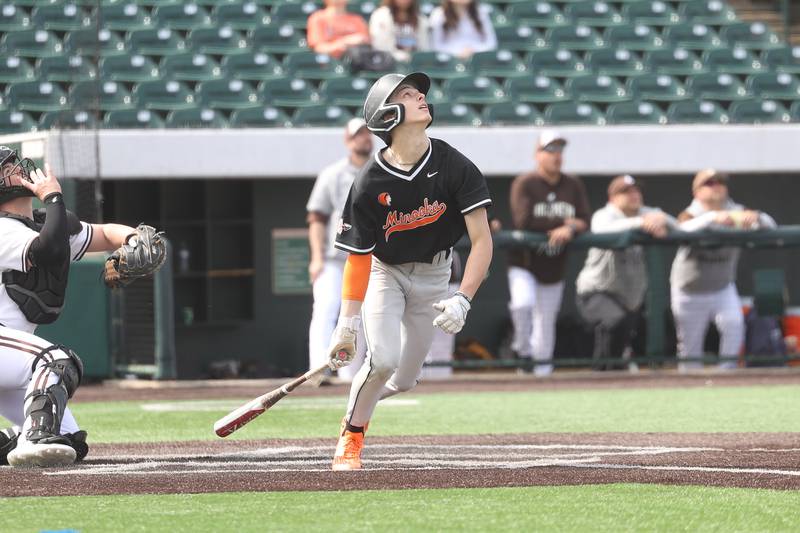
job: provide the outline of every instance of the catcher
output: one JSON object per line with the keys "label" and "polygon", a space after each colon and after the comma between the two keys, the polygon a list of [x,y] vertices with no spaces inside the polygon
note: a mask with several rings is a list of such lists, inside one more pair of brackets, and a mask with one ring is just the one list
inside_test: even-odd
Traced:
{"label": "catcher", "polygon": [[[86,252],[113,251],[106,264],[104,278],[109,287],[122,287],[137,278],[152,274],[162,265],[166,255],[165,241],[152,227],[141,225],[137,228],[116,224],[89,224],[81,221],[65,207],[60,185],[48,166],[42,172],[30,159],[20,159],[15,150],[0,146],[0,340],[0,414],[15,425],[0,432],[0,464],[9,464],[15,467],[42,467],[68,465],[84,458],[88,452],[86,432],[81,430],[66,404],[80,384],[84,367],[78,355],[64,345],[55,345],[35,335],[36,326],[56,321],[64,304],[70,262],[80,260]],[[45,209],[33,210],[33,196],[42,201]]]}

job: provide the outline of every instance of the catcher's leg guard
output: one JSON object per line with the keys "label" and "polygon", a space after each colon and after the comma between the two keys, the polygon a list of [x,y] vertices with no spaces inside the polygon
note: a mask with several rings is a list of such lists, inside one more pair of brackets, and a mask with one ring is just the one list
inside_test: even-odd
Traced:
{"label": "catcher's leg guard", "polygon": [[73,433],[62,435],[62,437],[66,437],[70,442],[70,446],[76,451],[76,457],[75,461],[78,462],[85,458],[89,451],[89,447],[86,441],[87,435],[86,431],[81,430]]}
{"label": "catcher's leg guard", "polygon": [[13,426],[0,431],[0,465],[8,465],[8,454],[16,447],[21,428]]}

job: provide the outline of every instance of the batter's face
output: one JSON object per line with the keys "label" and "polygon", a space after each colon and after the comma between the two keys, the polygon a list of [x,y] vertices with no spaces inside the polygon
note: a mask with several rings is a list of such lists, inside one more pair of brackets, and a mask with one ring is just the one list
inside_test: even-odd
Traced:
{"label": "batter's face", "polygon": [[728,199],[728,189],[727,182],[720,179],[714,178],[707,181],[695,190],[694,197],[701,202],[718,207],[722,206]]}
{"label": "batter's face", "polygon": [[643,196],[641,191],[636,185],[627,187],[624,191],[614,194],[610,199],[611,203],[628,216],[636,215],[643,205]]}
{"label": "batter's face", "polygon": [[346,139],[346,146],[349,152],[363,158],[369,156],[372,152],[373,146],[372,135],[366,126],[360,128],[356,134]]}
{"label": "batter's face", "polygon": [[536,151],[535,157],[539,171],[549,175],[555,175],[561,172],[563,160],[563,153],[564,145],[558,142],[554,142],[544,147],[538,147]]}
{"label": "batter's face", "polygon": [[432,119],[425,99],[425,95],[414,86],[410,84],[401,84],[395,91],[389,99],[389,103],[398,103],[403,105],[405,114],[403,124],[416,124],[423,123],[426,127]]}

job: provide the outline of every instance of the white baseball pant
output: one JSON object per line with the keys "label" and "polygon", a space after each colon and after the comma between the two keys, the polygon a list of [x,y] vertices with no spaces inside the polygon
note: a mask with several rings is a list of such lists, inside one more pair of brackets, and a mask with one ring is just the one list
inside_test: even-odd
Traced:
{"label": "white baseball pant", "polygon": [[[713,320],[720,334],[719,357],[735,357],[739,355],[744,339],[744,321],[741,303],[735,284],[731,283],[722,290],[709,293],[687,293],[674,287],[671,291],[671,308],[675,319],[678,342],[678,358],[697,357],[704,355],[704,342],[709,323]],[[702,362],[679,362],[678,369],[684,371],[703,367]],[[734,368],[738,365],[734,359],[720,362],[720,368],[727,369]]]}
{"label": "white baseball pant", "polygon": [[[511,266],[508,270],[508,277],[510,297],[509,309],[514,327],[514,339],[511,347],[522,357],[532,357],[536,361],[548,361],[552,360],[555,343],[556,321],[561,306],[564,286],[564,281],[551,284],[539,283],[531,272],[521,267]],[[549,362],[535,365],[534,371],[537,376],[546,376],[553,372],[553,364]]]}
{"label": "white baseball pant", "polygon": [[422,367],[431,345],[434,332],[433,320],[439,314],[431,305],[448,296],[448,284],[450,276],[451,255],[441,251],[431,263],[409,263],[398,265],[389,265],[373,257],[372,266],[367,292],[362,309],[362,317],[368,349],[366,360],[354,378],[351,388],[346,417],[351,426],[361,427],[368,423],[379,400],[413,388],[420,378]]}
{"label": "white baseball pant", "polygon": [[[455,348],[455,335],[447,333],[440,329],[435,327],[431,346],[425,360],[426,363],[435,362],[448,362],[452,361]],[[437,380],[452,378],[453,370],[451,366],[423,366],[421,379],[426,380]],[[460,288],[460,284],[456,283],[450,283],[448,291],[448,294],[453,294]]]}

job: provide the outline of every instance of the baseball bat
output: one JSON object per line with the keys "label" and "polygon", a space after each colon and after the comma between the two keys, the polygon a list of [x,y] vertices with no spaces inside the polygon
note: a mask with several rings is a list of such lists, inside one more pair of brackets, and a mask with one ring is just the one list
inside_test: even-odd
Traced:
{"label": "baseball bat", "polygon": [[224,438],[236,431],[269,409],[299,386],[328,369],[329,365],[327,363],[317,368],[313,369],[273,390],[248,402],[217,421],[214,425],[214,430],[217,436]]}

